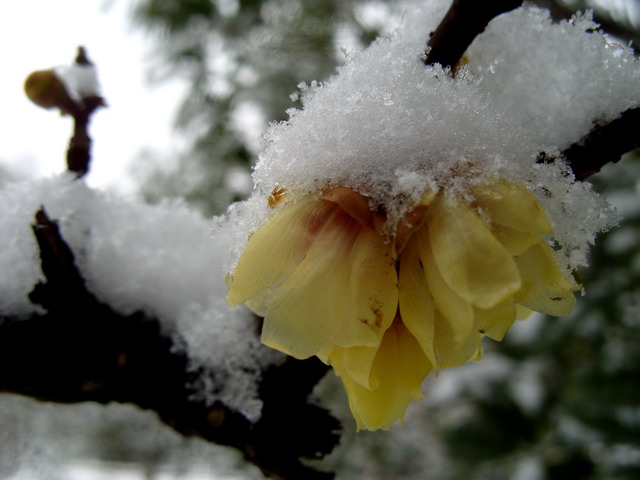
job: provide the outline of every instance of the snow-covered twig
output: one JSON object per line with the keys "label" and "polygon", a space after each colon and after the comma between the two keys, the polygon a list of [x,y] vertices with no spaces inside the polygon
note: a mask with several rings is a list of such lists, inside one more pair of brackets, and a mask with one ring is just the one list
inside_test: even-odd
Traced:
{"label": "snow-covered twig", "polygon": [[[597,125],[579,141],[563,151],[562,155],[573,172],[577,180],[582,180],[600,171],[607,163],[615,163],[626,153],[640,147],[640,108],[626,110],[616,119],[607,124]],[[546,154],[541,154],[538,159],[538,163],[546,163],[552,160]]]}
{"label": "snow-covered twig", "polygon": [[[74,120],[74,128],[67,152],[67,160],[68,170],[75,173],[79,177],[84,176],[89,170],[91,155],[91,139],[88,133],[88,128],[91,117],[97,108],[106,105],[103,98],[91,91],[89,95],[83,95],[78,103],[78,108],[71,113]],[[84,47],[79,47],[74,67],[81,70],[89,70],[95,74],[93,63],[88,58]]]}
{"label": "snow-covered twig", "polygon": [[446,15],[432,34],[428,42],[428,47],[424,63],[429,65],[438,63],[445,68],[454,68],[461,58],[473,40],[481,33],[492,19],[501,14],[515,9],[522,4],[522,0],[492,0],[480,2],[476,0],[454,0]]}

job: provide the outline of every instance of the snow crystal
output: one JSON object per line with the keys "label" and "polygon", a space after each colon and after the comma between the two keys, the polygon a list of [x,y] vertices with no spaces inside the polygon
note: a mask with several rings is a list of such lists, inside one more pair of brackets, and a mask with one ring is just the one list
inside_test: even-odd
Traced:
{"label": "snow crystal", "polygon": [[39,253],[31,227],[36,212],[42,204],[50,218],[58,220],[62,235],[73,251],[88,288],[100,300],[125,316],[141,309],[159,319],[166,333],[174,335],[189,356],[193,367],[222,380],[201,393],[208,401],[221,400],[240,410],[251,419],[259,417],[261,406],[257,397],[256,377],[264,366],[278,361],[283,356],[260,346],[251,326],[255,320],[244,307],[230,309],[225,301],[224,267],[228,265],[233,235],[220,228],[212,241],[212,224],[179,203],[151,206],[122,200],[94,191],[70,175],[55,178],[20,182],[6,185],[0,192],[0,230],[4,233],[0,242],[0,314],[15,316],[28,315],[39,308],[29,302],[28,295],[38,281],[44,281],[39,265]]}
{"label": "snow crystal", "polygon": [[[606,123],[617,118],[623,111],[640,105],[640,67],[631,49],[608,41],[591,18],[591,14],[578,14],[569,21],[553,23],[547,10],[532,7],[524,8],[496,18],[471,46],[468,52],[470,70],[481,75],[480,89],[490,94],[494,102],[502,109],[510,112],[527,129],[528,135],[541,145],[563,149],[577,141],[597,123]],[[511,37],[513,41],[504,41]]]}
{"label": "snow crystal", "polygon": [[[596,233],[610,227],[617,220],[605,201],[598,197],[587,183],[575,182],[559,157],[553,164],[541,165],[534,162],[541,151],[553,156],[582,137],[598,122],[607,122],[640,103],[640,67],[629,49],[609,43],[586,15],[577,15],[571,22],[552,23],[546,11],[527,6],[498,17],[476,40],[466,54],[467,63],[453,77],[438,65],[425,67],[422,58],[429,32],[436,27],[451,2],[438,0],[414,7],[405,15],[404,24],[390,37],[377,40],[368,49],[350,56],[338,74],[325,83],[314,82],[301,88],[302,109],[290,109],[289,120],[271,125],[263,140],[263,150],[254,169],[255,197],[264,200],[275,188],[284,188],[298,197],[337,185],[349,186],[371,198],[372,204],[385,207],[391,226],[410,208],[426,189],[444,185],[460,193],[471,177],[478,182],[500,176],[529,186],[549,214],[559,255],[571,268],[586,263],[586,251]],[[452,172],[463,170],[468,174],[452,179]],[[257,222],[246,222],[255,228]]]}

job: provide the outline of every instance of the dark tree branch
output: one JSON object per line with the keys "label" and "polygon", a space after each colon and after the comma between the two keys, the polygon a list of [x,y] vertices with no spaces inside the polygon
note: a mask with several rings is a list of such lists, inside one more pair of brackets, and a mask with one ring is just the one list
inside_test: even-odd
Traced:
{"label": "dark tree branch", "polygon": [[213,406],[193,399],[194,381],[200,373],[191,371],[185,354],[177,352],[171,338],[161,328],[158,321],[140,312],[125,317],[102,303],[88,290],[75,264],[73,253],[62,237],[57,226],[42,209],[37,214],[33,230],[40,248],[42,269],[47,281],[36,286],[30,298],[48,311],[43,315],[35,314],[26,319],[0,318],[0,391],[21,394],[48,401],[71,403],[88,401],[130,403],[156,412],[163,421],[181,433],[239,449],[246,458],[274,478],[324,480],[334,477],[331,473],[317,471],[301,462],[301,458],[319,458],[331,451],[338,442],[339,423],[323,409],[306,402],[311,390],[328,369],[318,359],[303,361],[289,359],[282,365],[263,372],[260,389],[265,408],[260,420],[254,424],[230,406],[217,402]]}
{"label": "dark tree branch", "polygon": [[454,0],[445,16],[435,31],[430,37],[424,63],[429,65],[438,63],[444,67],[453,69],[461,59],[464,53],[475,38],[482,33],[490,21],[500,14],[513,10],[522,4],[522,0]]}
{"label": "dark tree branch", "polygon": [[[640,107],[623,112],[618,118],[607,124],[597,125],[585,136],[562,152],[562,156],[573,172],[577,180],[582,180],[600,171],[602,167],[608,163],[615,163],[626,153],[640,147]],[[550,163],[554,160],[542,152],[537,159],[537,163]]]}
{"label": "dark tree branch", "polygon": [[[446,15],[428,41],[428,48],[424,62],[428,65],[438,63],[447,68],[454,68],[476,36],[483,32],[490,21],[497,16],[517,8],[522,4],[522,0],[493,0],[482,2],[475,0],[454,0]],[[597,125],[580,140],[565,150],[562,154],[578,180],[582,180],[599,171],[605,164],[618,161],[622,155],[640,146],[640,109],[629,109],[617,119],[605,125]],[[548,163],[554,160],[542,152],[537,159],[537,163]],[[556,5],[556,2],[544,2]]]}

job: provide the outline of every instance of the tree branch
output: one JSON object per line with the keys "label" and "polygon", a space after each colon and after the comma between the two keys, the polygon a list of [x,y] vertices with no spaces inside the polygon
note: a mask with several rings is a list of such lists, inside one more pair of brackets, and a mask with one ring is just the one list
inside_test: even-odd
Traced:
{"label": "tree branch", "polygon": [[[577,180],[582,180],[600,171],[602,167],[608,163],[615,163],[626,153],[640,147],[640,107],[624,111],[618,118],[607,124],[598,124],[580,140],[563,151],[562,155],[573,172]],[[542,152],[538,157],[537,163],[551,163],[554,159]]]}
{"label": "tree branch", "polygon": [[431,35],[427,45],[428,46],[424,63],[428,65],[439,63],[445,68],[454,68],[476,36],[483,32],[490,21],[498,15],[512,10],[520,6],[524,2],[521,0],[454,0],[445,16],[435,31]]}
{"label": "tree branch", "polygon": [[330,452],[338,442],[339,423],[323,409],[306,402],[311,390],[328,369],[318,359],[303,361],[289,359],[282,365],[264,371],[259,389],[264,403],[263,416],[254,424],[230,406],[217,401],[213,406],[193,399],[194,381],[200,373],[190,370],[187,356],[175,350],[173,340],[162,330],[158,321],[140,312],[125,317],[102,303],[89,291],[75,263],[73,253],[62,237],[57,226],[42,209],[37,214],[33,230],[40,248],[42,269],[47,281],[36,286],[29,298],[46,308],[46,315],[35,314],[26,319],[0,318],[0,392],[17,393],[48,401],[71,403],[88,401],[130,403],[156,412],[162,420],[180,433],[236,448],[267,475],[275,478],[324,480],[334,477],[331,473],[318,471],[302,463],[301,458],[319,458]]}
{"label": "tree branch", "polygon": [[[475,0],[454,0],[435,32],[430,37],[424,62],[428,65],[438,63],[447,68],[454,68],[476,36],[483,32],[490,21],[497,16],[517,8],[522,4],[522,0],[493,0],[482,2]],[[562,154],[578,180],[582,180],[599,171],[605,164],[618,161],[622,155],[640,146],[640,108],[624,111],[619,118],[607,124],[598,124],[579,141],[567,148]],[[554,159],[542,152],[537,159],[537,163],[551,163]]]}

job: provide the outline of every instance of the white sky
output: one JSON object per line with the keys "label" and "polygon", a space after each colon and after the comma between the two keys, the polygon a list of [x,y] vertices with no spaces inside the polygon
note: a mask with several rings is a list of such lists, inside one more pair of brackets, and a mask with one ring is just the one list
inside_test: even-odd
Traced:
{"label": "white sky", "polygon": [[126,193],[132,192],[133,183],[130,173],[136,154],[146,147],[166,154],[177,148],[177,138],[172,134],[171,124],[177,103],[181,99],[184,89],[178,81],[151,87],[145,80],[146,67],[145,54],[151,51],[152,43],[144,39],[142,30],[132,28],[130,20],[131,0],[22,0],[0,2],[0,62],[2,73],[0,77],[0,163],[14,167],[23,172],[40,176],[66,170],[65,154],[72,127],[72,119],[34,106],[25,96],[22,88],[24,80],[30,72],[72,62],[79,45],[86,46],[89,56],[96,65],[103,93],[110,107],[94,114],[90,131],[93,141],[93,159],[88,181],[91,186]]}

